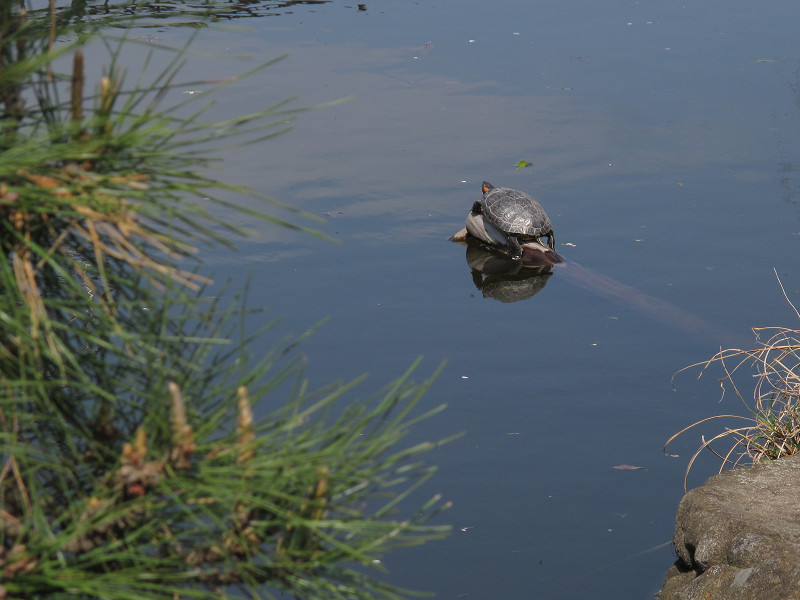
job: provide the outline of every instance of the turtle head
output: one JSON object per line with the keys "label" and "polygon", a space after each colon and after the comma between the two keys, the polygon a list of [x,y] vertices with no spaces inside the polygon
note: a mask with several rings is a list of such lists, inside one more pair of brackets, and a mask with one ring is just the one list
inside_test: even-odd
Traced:
{"label": "turtle head", "polygon": [[489,190],[494,189],[495,186],[494,186],[490,183],[486,181],[483,181],[482,186],[482,193],[486,194]]}

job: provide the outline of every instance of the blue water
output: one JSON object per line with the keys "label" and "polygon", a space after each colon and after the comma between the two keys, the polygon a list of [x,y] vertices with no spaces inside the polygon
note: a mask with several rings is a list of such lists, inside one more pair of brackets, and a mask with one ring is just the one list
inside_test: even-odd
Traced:
{"label": "blue water", "polygon": [[[227,90],[208,116],[233,116],[297,95],[296,107],[350,99],[298,115],[294,131],[263,144],[225,154],[222,175],[318,216],[335,215],[316,225],[339,244],[244,220],[252,235],[235,254],[215,249],[204,258],[219,280],[252,276],[251,302],[285,318],[275,333],[300,333],[324,317],[330,320],[302,346],[312,385],[369,373],[360,395],[366,398],[424,354],[420,380],[446,358],[448,365],[424,400],[425,407],[447,402],[448,410],[416,428],[413,439],[439,439],[461,431],[464,437],[429,454],[439,470],[417,501],[439,491],[454,507],[441,518],[455,527],[447,540],[384,557],[390,581],[445,598],[649,598],[659,589],[673,556],[669,545],[687,461],[699,441],[699,432],[677,442],[666,458],[661,448],[671,433],[711,414],[744,410],[730,398],[718,405],[717,372],[697,382],[690,373],[670,382],[674,372],[731,344],[749,344],[751,326],[795,324],[772,271],[776,268],[792,300],[797,301],[798,185],[795,169],[800,129],[800,78],[795,2],[634,2],[430,1],[367,2],[365,12],[346,2],[289,6],[265,5],[258,16],[230,20],[200,33],[195,45],[211,55],[188,60],[186,80],[222,78],[284,53],[288,58]],[[463,248],[446,240],[459,229],[484,179],[534,194],[549,212],[562,256],[655,301],[614,300],[557,269],[543,290],[528,301],[506,304],[487,299],[474,287]],[[188,33],[167,23],[140,33],[177,45]],[[709,459],[695,465],[688,484],[698,486],[717,466]],[[705,327],[689,329],[659,302],[698,319]],[[532,167],[514,168],[524,158]]]}

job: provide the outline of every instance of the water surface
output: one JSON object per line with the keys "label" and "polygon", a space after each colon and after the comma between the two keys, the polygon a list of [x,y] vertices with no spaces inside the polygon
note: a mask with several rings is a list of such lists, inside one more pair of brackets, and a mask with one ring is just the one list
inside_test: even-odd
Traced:
{"label": "water surface", "polygon": [[[742,411],[730,400],[719,406],[715,374],[698,382],[689,374],[670,384],[672,373],[730,344],[749,344],[751,326],[795,324],[772,271],[777,269],[791,298],[797,301],[797,149],[800,88],[794,3],[704,2],[473,1],[367,2],[366,12],[349,3],[299,4],[228,22],[248,29],[209,28],[197,37],[204,51],[217,55],[188,61],[186,79],[222,77],[287,52],[288,58],[227,91],[210,116],[252,111],[297,94],[296,107],[351,99],[300,115],[293,133],[225,157],[224,176],[327,219],[320,229],[341,243],[333,244],[284,230],[243,222],[253,233],[237,254],[216,251],[205,259],[218,278],[240,280],[252,272],[251,303],[285,317],[277,332],[301,332],[326,316],[330,321],[303,346],[312,384],[370,373],[364,396],[398,375],[420,354],[426,355],[421,379],[445,358],[449,364],[423,402],[428,406],[448,403],[447,411],[415,429],[416,439],[438,439],[463,430],[464,437],[433,452],[428,459],[441,467],[425,493],[440,492],[455,505],[444,518],[455,526],[448,540],[386,557],[391,581],[445,598],[648,598],[658,590],[674,557],[669,546],[686,463],[699,437],[678,441],[673,459],[662,455],[663,441],[688,423],[718,412]],[[554,223],[559,252],[567,259],[708,324],[708,328],[688,328],[659,306],[613,299],[557,270],[542,291],[524,302],[502,303],[485,297],[474,285],[462,247],[446,241],[460,227],[484,180],[530,192],[542,202]],[[166,25],[146,33],[176,44],[187,32]],[[691,487],[713,473],[713,461],[696,465]],[[521,158],[534,165],[515,169]]]}

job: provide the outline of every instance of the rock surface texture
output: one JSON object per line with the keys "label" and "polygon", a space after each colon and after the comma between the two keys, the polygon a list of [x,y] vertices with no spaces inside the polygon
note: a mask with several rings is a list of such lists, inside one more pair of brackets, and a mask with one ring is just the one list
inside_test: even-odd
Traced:
{"label": "rock surface texture", "polygon": [[668,572],[659,600],[800,600],[800,453],[789,457],[731,470],[710,479],[702,486],[688,492],[680,502],[673,541],[678,559]]}

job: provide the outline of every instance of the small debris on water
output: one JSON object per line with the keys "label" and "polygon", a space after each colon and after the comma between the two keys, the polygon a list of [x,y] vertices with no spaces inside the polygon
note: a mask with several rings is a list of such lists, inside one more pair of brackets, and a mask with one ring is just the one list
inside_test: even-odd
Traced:
{"label": "small debris on water", "polygon": [[421,54],[417,56],[413,56],[413,60],[417,60],[426,55],[430,51],[436,47],[431,41],[427,41],[419,50]]}
{"label": "small debris on water", "polygon": [[461,378],[463,379],[467,379],[470,377],[462,375]]}

